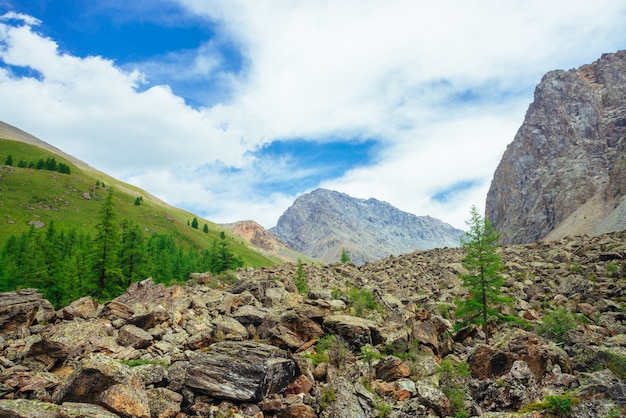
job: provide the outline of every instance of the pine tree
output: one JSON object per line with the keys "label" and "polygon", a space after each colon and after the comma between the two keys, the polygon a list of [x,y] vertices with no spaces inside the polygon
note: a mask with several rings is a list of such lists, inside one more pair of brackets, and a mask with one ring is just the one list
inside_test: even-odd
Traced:
{"label": "pine tree", "polygon": [[208,233],[209,231],[208,225],[205,223],[203,227],[203,231],[204,233]]}
{"label": "pine tree", "polygon": [[121,243],[118,258],[122,273],[126,281],[127,286],[136,281],[143,280],[147,275],[144,239],[143,234],[139,225],[126,218],[120,223],[121,233]]}
{"label": "pine tree", "polygon": [[467,299],[458,301],[455,315],[463,321],[456,325],[456,329],[460,329],[469,324],[481,325],[485,333],[485,341],[489,345],[489,321],[492,319],[507,318],[498,312],[498,305],[510,302],[510,298],[503,296],[501,290],[504,280],[499,274],[503,269],[499,252],[499,235],[488,220],[480,215],[474,205],[471,209],[471,217],[467,224],[469,229],[466,233],[466,237],[461,240],[462,247],[466,251],[466,255],[461,264],[469,273],[458,275],[463,281],[463,286],[467,288],[469,293]]}
{"label": "pine tree", "polygon": [[117,263],[117,256],[119,243],[118,232],[118,227],[115,221],[115,215],[112,197],[114,192],[111,189],[108,193],[101,211],[101,217],[100,222],[96,227],[97,233],[94,244],[92,268],[97,284],[97,296],[104,299],[111,298],[119,294],[123,291],[122,282],[122,273]]}
{"label": "pine tree", "polygon": [[351,263],[351,259],[344,247],[341,254],[340,261],[342,263]]}
{"label": "pine tree", "polygon": [[196,217],[194,217],[191,223],[191,227],[195,229],[198,229],[199,225],[198,221]]}
{"label": "pine tree", "polygon": [[11,155],[9,154],[6,159],[4,165],[11,166],[13,165],[13,160]]}

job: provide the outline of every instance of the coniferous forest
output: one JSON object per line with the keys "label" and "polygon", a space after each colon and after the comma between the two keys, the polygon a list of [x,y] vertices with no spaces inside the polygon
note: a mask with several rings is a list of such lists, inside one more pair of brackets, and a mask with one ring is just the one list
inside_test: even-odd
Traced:
{"label": "coniferous forest", "polygon": [[171,235],[154,233],[147,238],[139,224],[127,218],[118,220],[112,198],[113,191],[109,191],[100,213],[95,236],[74,228],[68,229],[57,228],[52,221],[44,228],[32,228],[18,236],[10,236],[0,254],[0,292],[30,287],[37,288],[57,308],[68,305],[72,301],[88,294],[99,300],[109,300],[121,294],[133,282],[152,277],[155,282],[168,284],[187,281],[191,272],[209,272],[216,274],[242,266],[244,262],[230,250],[225,235],[221,233],[219,239],[214,240],[211,249],[183,249]]}

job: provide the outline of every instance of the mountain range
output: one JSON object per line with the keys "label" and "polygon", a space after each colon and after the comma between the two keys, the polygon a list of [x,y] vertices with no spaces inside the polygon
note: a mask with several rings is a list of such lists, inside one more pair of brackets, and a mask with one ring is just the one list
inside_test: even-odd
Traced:
{"label": "mountain range", "polygon": [[299,196],[295,201],[279,218],[276,226],[269,230],[295,250],[326,262],[338,261],[344,249],[355,264],[360,264],[393,255],[440,247],[459,247],[459,240],[464,232],[430,216],[418,216],[402,211],[387,203],[371,198],[366,200],[352,197],[346,194],[321,188]]}

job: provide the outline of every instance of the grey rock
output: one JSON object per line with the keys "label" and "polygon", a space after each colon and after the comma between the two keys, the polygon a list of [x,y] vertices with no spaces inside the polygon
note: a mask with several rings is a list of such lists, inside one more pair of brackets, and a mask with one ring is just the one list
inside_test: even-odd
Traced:
{"label": "grey rock", "polygon": [[626,202],[622,199],[626,194],[626,166],[622,163],[626,144],[626,50],[610,54],[605,54],[594,63],[567,71],[553,71],[545,75],[535,90],[534,102],[529,106],[525,119],[513,141],[507,148],[495,173],[487,196],[486,215],[500,233],[503,244],[530,243],[544,238],[559,239],[568,235],[593,235],[626,229]]}
{"label": "grey rock", "polygon": [[218,398],[242,402],[257,401],[270,394],[281,392],[296,375],[296,365],[286,352],[270,345],[248,341],[246,342],[225,342],[213,344],[208,353],[198,352],[190,353],[189,365],[186,370],[185,385],[192,390]]}

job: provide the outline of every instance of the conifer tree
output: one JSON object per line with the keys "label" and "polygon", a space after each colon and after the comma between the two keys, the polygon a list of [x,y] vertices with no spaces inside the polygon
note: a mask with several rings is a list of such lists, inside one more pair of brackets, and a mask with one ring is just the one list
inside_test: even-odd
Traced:
{"label": "conifer tree", "polygon": [[13,165],[13,160],[11,155],[9,154],[6,159],[4,165],[11,166]]}
{"label": "conifer tree", "polygon": [[191,223],[191,227],[195,229],[198,229],[199,225],[198,221],[196,217],[194,217]]}
{"label": "conifer tree", "polygon": [[118,245],[119,247],[118,227],[115,221],[115,215],[112,197],[113,193],[112,188],[108,193],[101,211],[100,223],[96,226],[97,234],[94,243],[92,266],[92,270],[95,275],[97,285],[96,296],[106,299],[113,297],[119,294],[123,291],[122,284],[122,272],[117,263]]}
{"label": "conifer tree", "polygon": [[459,274],[464,286],[468,289],[468,297],[464,300],[458,301],[455,315],[463,321],[456,325],[456,329],[460,329],[469,324],[481,325],[485,333],[485,341],[489,345],[489,323],[491,319],[506,318],[498,312],[498,306],[503,303],[509,303],[510,299],[502,295],[501,287],[504,281],[499,274],[503,269],[499,252],[499,235],[488,220],[480,215],[474,205],[471,209],[471,217],[467,224],[469,229],[466,233],[466,237],[461,239],[461,243],[466,255],[462,262],[463,267],[467,270],[468,274]]}

